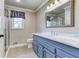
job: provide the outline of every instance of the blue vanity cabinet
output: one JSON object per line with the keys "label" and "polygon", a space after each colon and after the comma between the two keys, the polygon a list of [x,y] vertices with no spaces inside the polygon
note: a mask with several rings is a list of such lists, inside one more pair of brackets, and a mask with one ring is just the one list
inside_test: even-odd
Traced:
{"label": "blue vanity cabinet", "polygon": [[33,42],[32,46],[33,44],[33,49],[36,54],[39,58],[79,58],[79,49],[65,44],[55,41],[49,39],[44,37],[36,36],[38,35],[33,35]]}

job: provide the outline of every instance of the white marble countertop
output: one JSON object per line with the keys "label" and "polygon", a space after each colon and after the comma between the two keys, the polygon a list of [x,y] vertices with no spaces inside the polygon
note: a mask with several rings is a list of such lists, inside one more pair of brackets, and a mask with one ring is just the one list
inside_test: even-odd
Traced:
{"label": "white marble countertop", "polygon": [[53,40],[64,44],[78,48],[79,48],[79,37],[72,37],[61,35],[49,35],[48,33],[48,35],[40,33],[33,33],[33,35],[35,35],[47,38],[51,40]]}

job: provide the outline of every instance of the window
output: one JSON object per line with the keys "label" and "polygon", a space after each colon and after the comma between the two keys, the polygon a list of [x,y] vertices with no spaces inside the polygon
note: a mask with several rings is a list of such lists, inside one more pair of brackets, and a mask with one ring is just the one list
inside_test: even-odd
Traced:
{"label": "window", "polygon": [[23,29],[24,27],[24,19],[20,18],[12,18],[12,29]]}
{"label": "window", "polygon": [[23,29],[24,27],[24,25],[25,13],[20,11],[11,10],[11,14],[12,24],[12,29]]}

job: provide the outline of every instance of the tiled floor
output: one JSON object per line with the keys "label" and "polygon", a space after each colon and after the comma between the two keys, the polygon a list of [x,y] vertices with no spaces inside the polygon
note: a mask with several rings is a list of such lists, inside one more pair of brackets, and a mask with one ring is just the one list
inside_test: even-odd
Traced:
{"label": "tiled floor", "polygon": [[27,48],[27,46],[25,46],[21,47],[13,48],[9,49],[9,51],[7,57],[8,58],[37,58],[37,57],[33,51],[32,48]]}

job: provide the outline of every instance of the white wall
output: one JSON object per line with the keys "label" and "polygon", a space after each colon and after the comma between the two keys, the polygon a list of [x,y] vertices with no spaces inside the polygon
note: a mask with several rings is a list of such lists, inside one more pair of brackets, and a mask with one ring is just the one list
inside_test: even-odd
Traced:
{"label": "white wall", "polygon": [[[22,29],[21,30],[19,29],[19,30],[15,30],[15,29],[14,30],[11,28],[11,26],[10,26],[10,45],[13,45],[16,41],[18,44],[25,43],[27,42],[27,39],[31,38],[32,37],[32,33],[35,33],[36,30],[36,24],[35,23],[36,23],[36,14],[34,12],[28,11],[26,9],[18,8],[18,7],[14,7],[14,6],[6,6],[6,7],[8,10],[17,10],[18,11],[19,10],[19,11],[22,11],[25,12],[25,16],[26,16],[25,22],[24,22],[24,29],[23,30]],[[11,20],[10,18],[9,20]],[[11,25],[11,24],[10,25]]]}
{"label": "white wall", "polygon": [[37,13],[37,32],[41,32],[50,31],[63,32],[74,33],[78,33],[79,31],[79,0],[75,0],[75,20],[74,18],[75,22],[75,26],[73,27],[68,27],[56,28],[46,28],[45,21],[45,15],[46,5],[40,9]]}

